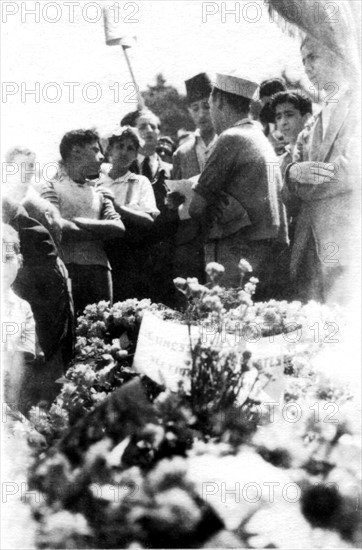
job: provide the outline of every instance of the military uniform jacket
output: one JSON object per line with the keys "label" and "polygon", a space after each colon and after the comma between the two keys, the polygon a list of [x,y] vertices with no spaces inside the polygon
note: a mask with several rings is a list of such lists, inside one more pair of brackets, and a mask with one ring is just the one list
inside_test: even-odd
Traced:
{"label": "military uniform jacket", "polygon": [[220,135],[215,145],[197,184],[194,189],[207,201],[205,220],[206,232],[215,220],[210,219],[211,206],[220,200],[220,191],[225,192],[230,198],[231,212],[229,221],[227,207],[220,232],[220,238],[233,234],[242,229],[245,240],[257,240],[274,239],[284,244],[288,241],[285,209],[281,199],[282,180],[278,161],[271,145],[263,133],[259,124],[248,119],[243,119]]}

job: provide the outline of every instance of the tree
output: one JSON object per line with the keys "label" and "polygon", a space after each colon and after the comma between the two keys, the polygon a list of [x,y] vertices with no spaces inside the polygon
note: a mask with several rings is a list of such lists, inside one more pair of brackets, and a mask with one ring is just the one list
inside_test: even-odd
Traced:
{"label": "tree", "polygon": [[167,135],[176,141],[177,137],[177,131],[182,128],[189,130],[194,130],[194,126],[192,120],[188,114],[186,97],[179,94],[176,88],[166,85],[166,80],[162,73],[156,74],[156,85],[148,85],[148,90],[142,93],[146,106],[160,118],[162,126],[162,134]]}

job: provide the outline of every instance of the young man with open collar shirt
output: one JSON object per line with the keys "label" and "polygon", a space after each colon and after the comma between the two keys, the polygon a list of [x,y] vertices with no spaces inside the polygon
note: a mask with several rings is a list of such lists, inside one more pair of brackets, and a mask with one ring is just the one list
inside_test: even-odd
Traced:
{"label": "young man with open collar shirt", "polygon": [[124,233],[124,225],[115,210],[112,201],[103,195],[88,178],[98,172],[104,159],[100,147],[98,134],[90,130],[75,130],[67,133],[63,138],[60,145],[60,151],[62,159],[55,177],[44,184],[41,193],[42,197],[53,203],[59,210],[62,217],[63,229],[62,248],[65,262],[71,279],[75,309],[79,314],[87,305],[103,300],[112,301],[112,282],[109,262],[103,247],[103,241],[114,238],[121,237]]}

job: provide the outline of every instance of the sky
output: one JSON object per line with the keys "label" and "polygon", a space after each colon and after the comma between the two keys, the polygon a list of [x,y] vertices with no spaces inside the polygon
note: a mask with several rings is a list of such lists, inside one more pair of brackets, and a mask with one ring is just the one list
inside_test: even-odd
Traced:
{"label": "sky", "polygon": [[[126,62],[121,46],[106,46],[102,10],[105,2],[50,2],[45,1],[1,2],[2,14],[1,34],[2,120],[2,159],[7,149],[15,145],[24,145],[35,150],[41,163],[58,160],[58,145],[63,134],[69,130],[84,127],[96,127],[103,136],[112,131],[125,113],[135,109],[136,103]],[[135,46],[128,50],[137,80],[141,90],[154,83],[156,74],[162,72],[168,83],[184,93],[184,80],[200,72],[224,72],[259,80],[280,74],[284,67],[293,77],[303,73],[297,42],[283,34],[277,24],[270,19],[263,0],[232,2],[206,2],[183,0],[142,0],[138,2],[111,2],[120,6],[119,30],[123,36],[136,36]],[[36,94],[26,93],[30,90],[36,90]]]}

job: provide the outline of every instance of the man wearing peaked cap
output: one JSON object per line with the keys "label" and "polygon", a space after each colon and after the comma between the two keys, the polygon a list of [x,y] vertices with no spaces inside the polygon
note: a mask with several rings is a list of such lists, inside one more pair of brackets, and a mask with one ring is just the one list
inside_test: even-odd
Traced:
{"label": "man wearing peaked cap", "polygon": [[249,99],[253,99],[254,96],[258,88],[258,84],[252,81],[234,76],[228,75],[217,74],[216,77],[215,85],[219,90]]}
{"label": "man wearing peaked cap", "polygon": [[197,184],[194,188],[194,194],[190,207],[190,216],[202,221],[205,256],[206,263],[216,261],[224,265],[225,269],[224,285],[238,287],[240,280],[238,265],[241,258],[248,260],[254,269],[254,273],[260,280],[257,291],[256,299],[265,300],[278,295],[275,267],[277,257],[287,243],[286,217],[280,194],[282,183],[278,160],[259,123],[251,120],[248,115],[251,101],[258,87],[257,83],[230,75],[218,74],[210,97],[210,111],[216,133],[220,134]]}
{"label": "man wearing peaked cap", "polygon": [[[201,73],[185,81],[189,114],[193,120],[196,130],[176,151],[173,157],[173,179],[187,179],[200,174],[204,167],[211,150],[217,139],[210,115],[209,97],[212,89],[211,78],[205,73]],[[190,219],[180,221],[176,237],[176,247],[174,259],[174,276],[188,277],[195,276],[201,281],[204,276],[204,263],[203,244],[201,240],[199,221]]]}

